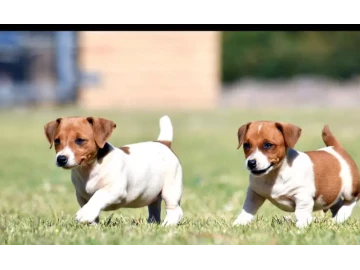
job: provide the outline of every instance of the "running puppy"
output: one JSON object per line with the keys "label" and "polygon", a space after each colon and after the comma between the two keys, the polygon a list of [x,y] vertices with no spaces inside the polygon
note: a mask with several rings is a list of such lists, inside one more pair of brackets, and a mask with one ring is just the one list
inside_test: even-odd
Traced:
{"label": "running puppy", "polygon": [[233,225],[244,225],[250,223],[266,198],[279,208],[288,212],[295,212],[297,228],[304,228],[312,222],[312,212],[319,210],[330,210],[335,221],[341,223],[349,218],[356,203],[360,196],[360,177],[357,166],[353,160],[329,130],[328,126],[323,127],[322,137],[326,147],[315,151],[301,152],[293,149],[301,134],[301,129],[293,124],[265,121],[249,122],[238,129],[238,149],[243,145],[246,161],[246,166],[250,173],[250,182],[243,208]]}
{"label": "running puppy", "polygon": [[173,139],[173,129],[169,116],[163,116],[160,120],[160,133],[157,141],[136,143],[117,148],[107,142],[116,126],[114,122],[103,118],[87,117],[79,117],[59,118],[45,125],[44,128],[46,137],[50,144],[50,148],[55,145],[57,166],[66,169],[71,169],[71,179],[76,191],[76,198],[81,208],[76,214],[76,218],[79,222],[92,223],[98,223],[100,212],[114,210],[121,208],[136,208],[148,206],[148,222],[160,222],[161,202],[163,198],[166,205],[166,217],[161,225],[177,225],[183,215],[180,203],[182,192],[182,167],[178,159],[171,149],[171,143]]}

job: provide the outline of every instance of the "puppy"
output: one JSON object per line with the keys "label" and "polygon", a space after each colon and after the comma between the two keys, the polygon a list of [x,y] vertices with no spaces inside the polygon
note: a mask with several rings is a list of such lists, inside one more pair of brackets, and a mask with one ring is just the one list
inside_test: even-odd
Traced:
{"label": "puppy", "polygon": [[152,141],[126,145],[122,147],[117,148],[107,142],[116,126],[114,122],[103,118],[87,117],[79,117],[59,118],[54,121],[47,123],[44,127],[46,137],[50,144],[50,149],[55,144],[56,158],[56,165],[65,169],[71,169],[71,179],[76,191],[76,198],[81,208],[76,214],[76,218],[79,222],[90,223],[97,223],[101,211],[115,210],[121,208],[138,208],[148,206],[148,222],[155,222],[160,223],[161,209],[161,202],[163,198],[166,205],[166,217],[161,225],[177,225],[183,215],[180,205],[182,194],[182,167],[177,157],[171,149],[171,143],[173,139],[173,128],[169,116],[163,116],[160,120],[160,132],[157,141]]}
{"label": "puppy", "polygon": [[349,218],[356,203],[360,196],[360,177],[357,166],[353,160],[329,130],[328,125],[323,128],[322,135],[323,141],[327,147],[315,151],[301,152],[293,149],[301,134],[301,129],[293,124],[265,121],[249,122],[238,129],[238,150],[242,144],[246,159],[245,165],[250,172],[248,190],[243,208],[233,225],[246,225],[252,221],[256,213],[266,199],[281,209],[288,212],[295,212],[297,228],[304,228],[312,222],[312,211],[330,209],[334,220],[339,223],[343,222]]}

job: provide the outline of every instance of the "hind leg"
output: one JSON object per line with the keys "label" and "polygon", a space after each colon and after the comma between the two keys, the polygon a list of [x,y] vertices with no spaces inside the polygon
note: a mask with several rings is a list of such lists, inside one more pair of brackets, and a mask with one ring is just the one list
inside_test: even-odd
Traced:
{"label": "hind leg", "polygon": [[162,200],[161,196],[159,196],[156,201],[155,201],[151,204],[148,207],[148,212],[149,214],[148,219],[148,223],[160,223],[161,217],[161,204]]}
{"label": "hind leg", "polygon": [[333,219],[334,219],[335,222],[340,223],[341,223],[347,220],[351,215],[354,207],[355,207],[357,200],[353,199],[355,200],[349,201],[343,201],[343,205],[339,208],[336,214]]}
{"label": "hind leg", "polygon": [[337,214],[340,208],[343,206],[344,202],[340,197],[339,199],[335,204],[330,207],[330,210],[332,214],[333,219]]}
{"label": "hind leg", "polygon": [[180,206],[180,203],[182,195],[182,171],[180,163],[177,168],[174,176],[169,176],[165,179],[164,186],[162,192],[162,198],[164,199],[166,206],[166,216],[162,225],[163,226],[177,225],[183,216],[183,212]]}

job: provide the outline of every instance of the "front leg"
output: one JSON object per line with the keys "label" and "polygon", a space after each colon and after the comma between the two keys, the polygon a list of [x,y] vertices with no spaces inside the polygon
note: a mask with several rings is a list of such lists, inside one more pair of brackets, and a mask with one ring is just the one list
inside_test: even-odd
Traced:
{"label": "front leg", "polygon": [[307,227],[312,221],[312,214],[314,205],[314,201],[312,197],[310,196],[303,196],[299,197],[295,197],[295,201],[296,205],[295,208],[296,226],[300,229]]}
{"label": "front leg", "polygon": [[90,223],[91,224],[97,221],[99,217],[101,211],[113,204],[119,204],[123,197],[110,191],[112,190],[104,188],[95,192],[88,202],[76,213],[76,220],[80,222]]}
{"label": "front leg", "polygon": [[242,210],[240,214],[235,221],[234,220],[233,226],[241,225],[245,225],[251,222],[254,218],[259,208],[261,207],[265,200],[266,199],[255,192],[249,187],[247,191],[247,193],[244,205]]}
{"label": "front leg", "polygon": [[[77,201],[81,209],[87,202],[89,201],[87,200],[81,196],[77,191],[76,194]],[[99,223],[99,217],[97,217],[94,222],[94,226],[95,225]]]}

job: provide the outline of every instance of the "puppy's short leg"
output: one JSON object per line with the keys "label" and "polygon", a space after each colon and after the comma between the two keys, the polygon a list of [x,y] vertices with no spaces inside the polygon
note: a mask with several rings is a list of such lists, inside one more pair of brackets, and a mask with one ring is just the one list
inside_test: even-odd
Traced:
{"label": "puppy's short leg", "polygon": [[[77,192],[76,191],[76,196],[78,203],[80,206],[81,209],[88,201],[84,198]],[[99,223],[99,217],[97,217],[94,222],[95,224]]]}
{"label": "puppy's short leg", "polygon": [[149,211],[148,222],[150,223],[157,222],[155,223],[160,223],[161,217],[161,204],[162,200],[161,196],[158,196],[157,200],[153,202],[153,203],[148,206],[148,213]]}
{"label": "puppy's short leg", "polygon": [[182,193],[182,170],[180,165],[179,165],[175,174],[175,176],[168,177],[164,182],[164,186],[161,195],[165,202],[166,206],[166,216],[162,225],[163,226],[177,225],[183,216],[183,212],[180,206],[180,204]]}
{"label": "puppy's short leg", "polygon": [[332,214],[333,219],[337,214],[339,210],[343,205],[344,201],[340,198],[339,199],[335,204],[330,207],[330,210]]}
{"label": "puppy's short leg", "polygon": [[357,200],[353,199],[355,200],[349,201],[344,201],[343,204],[338,211],[334,218],[335,222],[340,223],[341,223],[347,220],[351,215],[354,207],[355,207]]}
{"label": "puppy's short leg", "polygon": [[98,218],[102,210],[109,206],[113,204],[119,204],[124,197],[110,191],[112,190],[104,188],[95,192],[88,202],[76,213],[76,219],[80,222],[90,223],[94,223]]}
{"label": "puppy's short leg", "polygon": [[265,200],[265,198],[261,196],[256,193],[249,187],[247,191],[247,193],[245,201],[243,208],[241,212],[235,221],[234,220],[233,226],[241,225],[245,225],[251,222],[254,218],[259,208],[261,207]]}
{"label": "puppy's short leg", "polygon": [[295,196],[295,200],[296,206],[295,208],[296,226],[300,229],[307,227],[312,221],[312,214],[314,205],[314,201],[312,197],[310,196]]}

